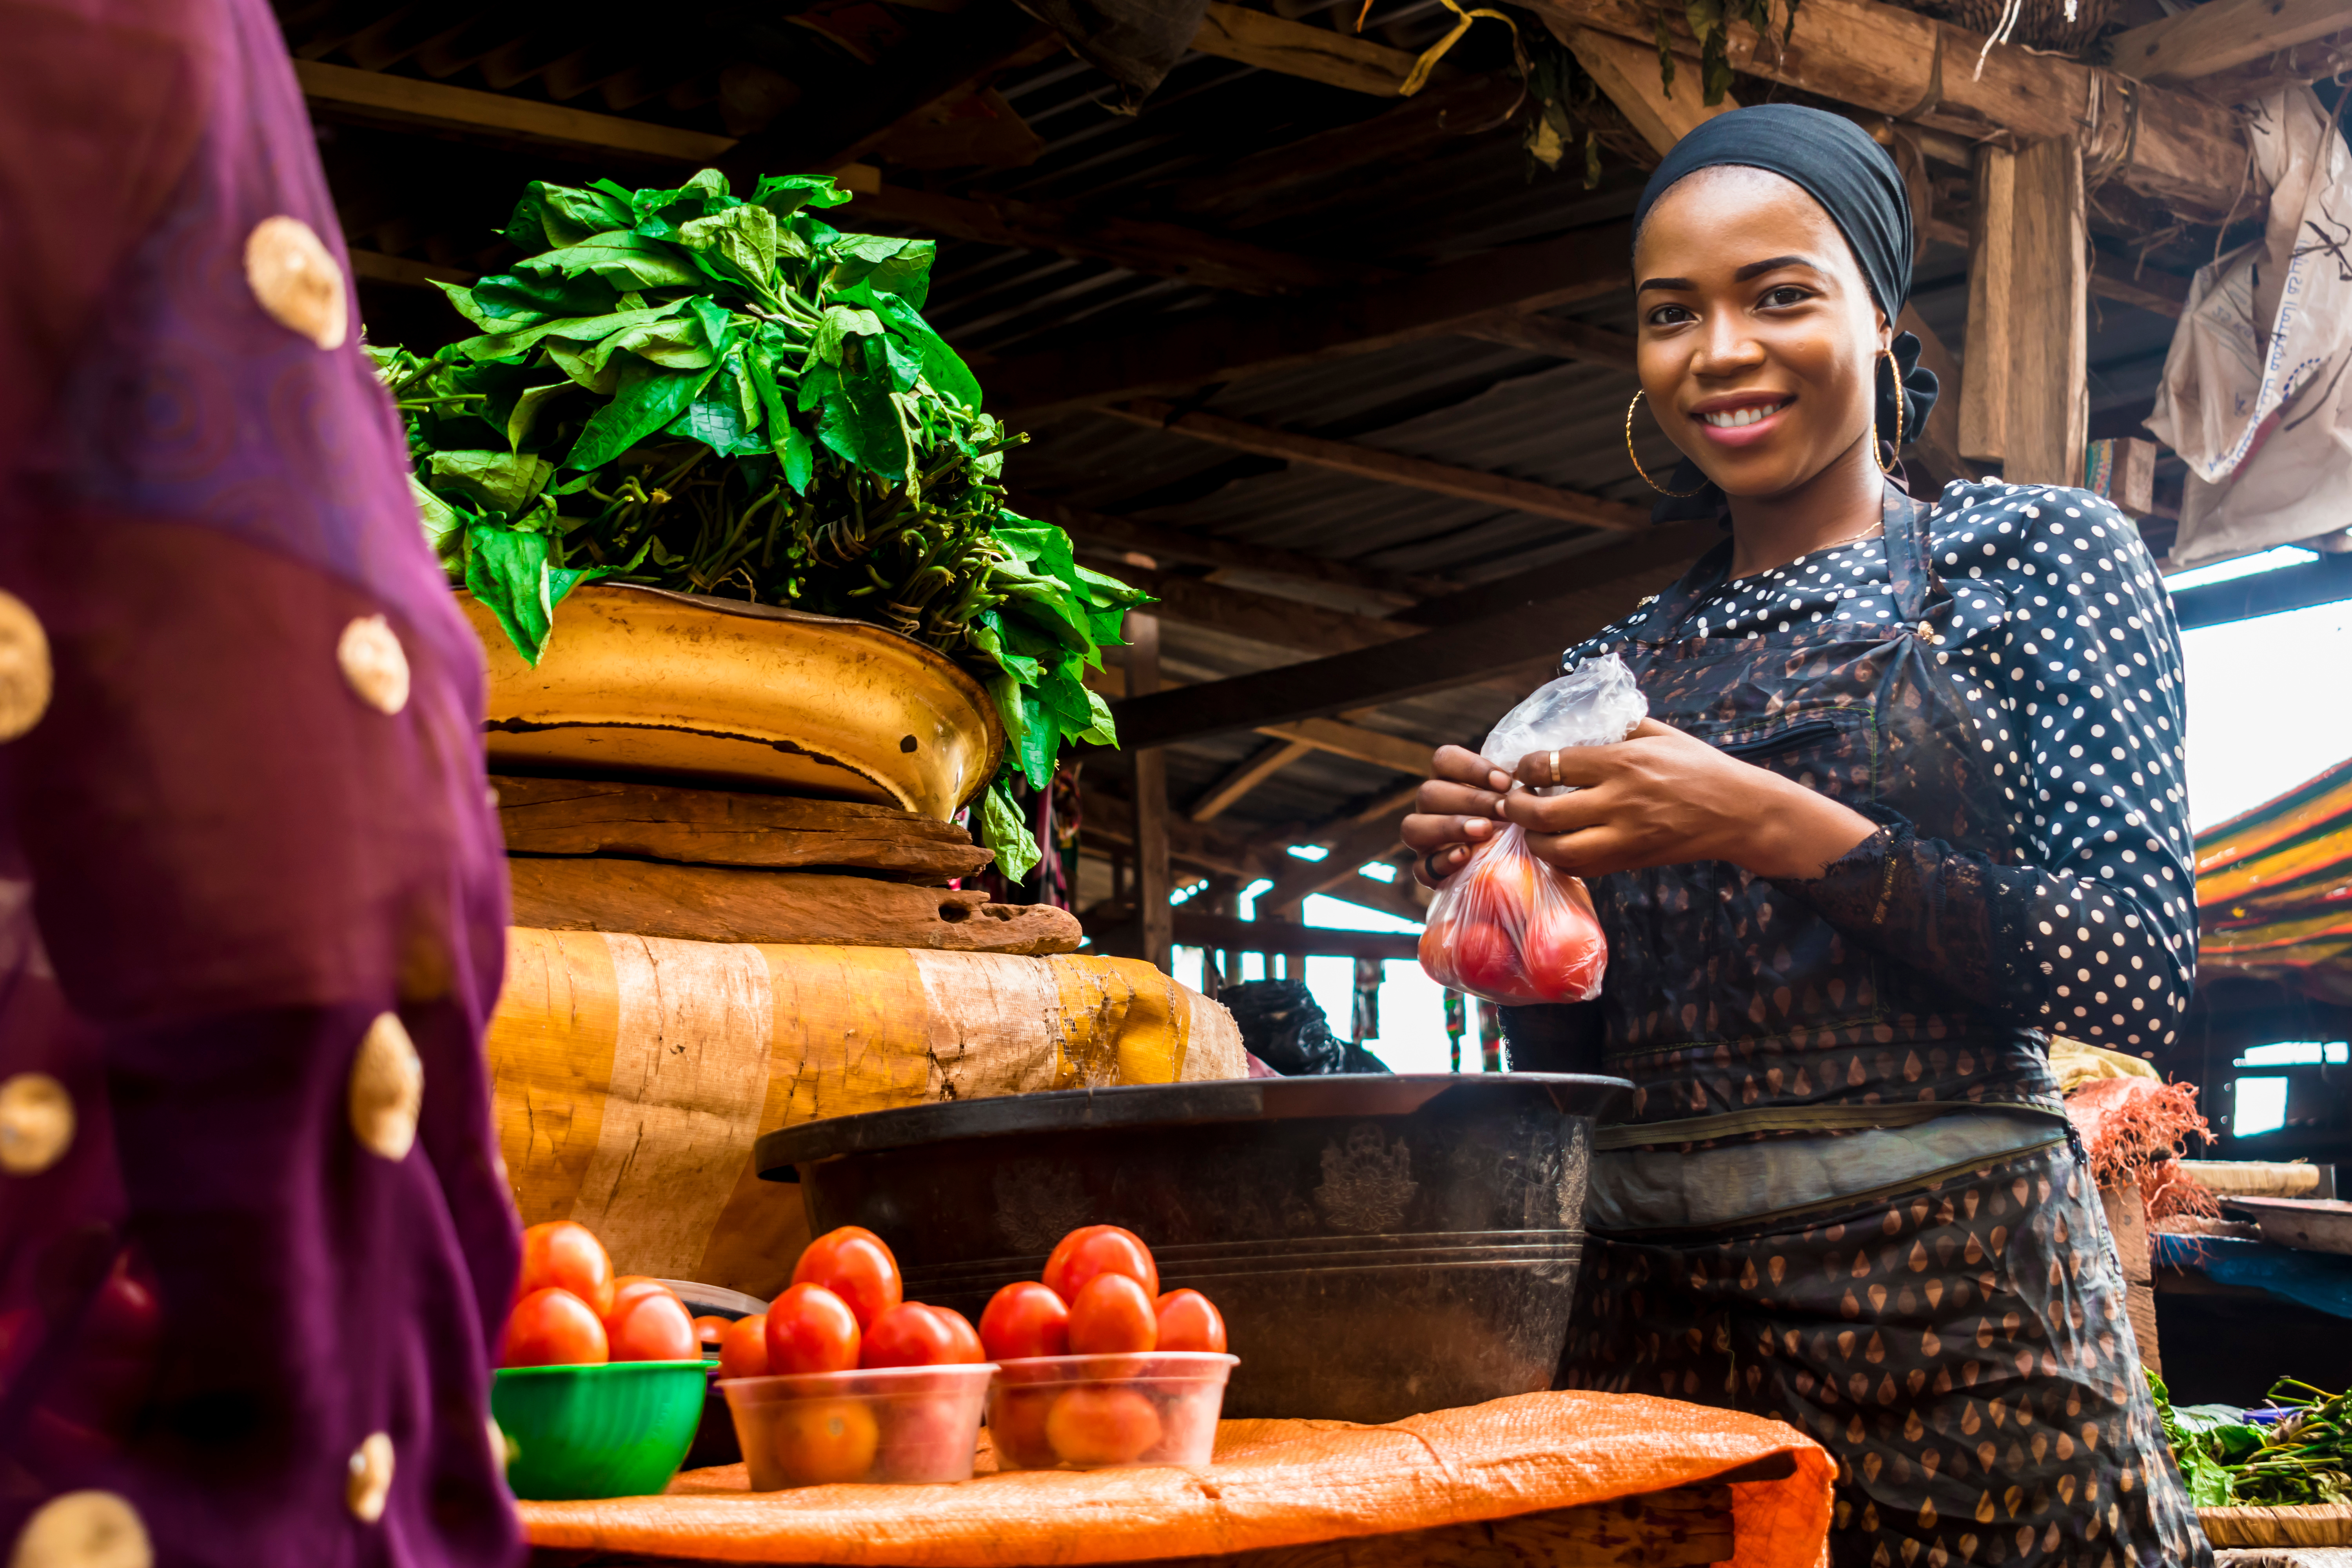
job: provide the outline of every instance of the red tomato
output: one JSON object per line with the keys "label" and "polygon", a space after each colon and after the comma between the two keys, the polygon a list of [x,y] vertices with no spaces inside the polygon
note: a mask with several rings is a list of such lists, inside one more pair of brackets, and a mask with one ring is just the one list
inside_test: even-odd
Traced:
{"label": "red tomato", "polygon": [[1075,1354],[1111,1354],[1151,1352],[1156,1346],[1158,1330],[1152,1298],[1133,1279],[1118,1274],[1100,1274],[1085,1285],[1071,1306],[1068,1325],[1068,1350]]}
{"label": "red tomato", "polygon": [[934,1307],[929,1309],[942,1320],[949,1331],[954,1352],[953,1362],[958,1364],[979,1364],[989,1359],[982,1340],[968,1319],[952,1309]]}
{"label": "red tomato", "polygon": [[1053,1250],[1044,1270],[1043,1282],[1065,1301],[1075,1305],[1078,1293],[1097,1276],[1106,1273],[1121,1275],[1139,1282],[1148,1299],[1159,1291],[1159,1271],[1148,1247],[1133,1233],[1114,1226],[1098,1225],[1070,1232]]}
{"label": "red tomato", "polygon": [[1017,1468],[1052,1468],[1059,1462],[1046,1434],[1046,1425],[1060,1391],[1050,1386],[1001,1388],[992,1400],[989,1415],[990,1441],[1001,1458]]}
{"label": "red tomato", "polygon": [[1220,1312],[1207,1298],[1195,1289],[1179,1289],[1160,1295],[1156,1304],[1158,1341],[1155,1349],[1161,1352],[1224,1352],[1227,1348],[1227,1334]]}
{"label": "red tomato", "polygon": [[878,1426],[870,1407],[857,1401],[794,1401],[782,1405],[774,1428],[775,1454],[789,1486],[852,1482],[863,1479],[872,1469],[878,1447]]}
{"label": "red tomato", "polygon": [[609,1334],[635,1303],[649,1296],[666,1296],[677,1300],[675,1294],[666,1286],[648,1276],[618,1276],[614,1282],[613,1304],[602,1314]]}
{"label": "red tomato", "polygon": [[1485,921],[1466,921],[1455,927],[1452,955],[1457,981],[1463,989],[1486,996],[1511,999],[1532,995],[1519,956],[1502,927]]}
{"label": "red tomato", "polygon": [[587,1305],[600,1320],[612,1311],[614,1282],[610,1258],[601,1243],[584,1226],[568,1220],[541,1223],[529,1227],[523,1232],[522,1264],[515,1300],[547,1288],[565,1289]]}
{"label": "red tomato", "polygon": [[1000,1360],[1068,1354],[1069,1309],[1060,1297],[1040,1281],[1021,1281],[1004,1287],[994,1295],[984,1311],[978,1330],[989,1358]]}
{"label": "red tomato", "polygon": [[853,1370],[858,1366],[862,1336],[856,1318],[847,1303],[832,1291],[817,1285],[795,1284],[775,1299],[765,1317],[765,1346],[770,1373],[782,1375]]}
{"label": "red tomato", "polygon": [[888,1247],[871,1231],[851,1226],[835,1230],[811,1243],[794,1268],[792,1283],[820,1285],[847,1301],[861,1330],[869,1328],[879,1316],[903,1301],[903,1285],[898,1264]]}
{"label": "red tomato", "polygon": [[[862,1369],[954,1364],[967,1360],[967,1351],[979,1352],[978,1338],[959,1315],[915,1302],[902,1302],[877,1319],[865,1338],[858,1364]],[[969,1357],[975,1362],[985,1358],[975,1352]],[[971,1335],[968,1347],[961,1335]]]}
{"label": "red tomato", "polygon": [[728,1324],[720,1342],[719,1375],[723,1378],[741,1378],[771,1375],[767,1342],[768,1313],[751,1315]]}
{"label": "red tomato", "polygon": [[1161,1425],[1157,1408],[1148,1397],[1132,1388],[1081,1386],[1069,1389],[1056,1399],[1045,1420],[1045,1433],[1049,1445],[1060,1459],[1081,1467],[1131,1463],[1160,1439]]}
{"label": "red tomato", "polygon": [[1417,947],[1417,958],[1424,972],[1433,979],[1450,989],[1460,989],[1460,977],[1451,952],[1451,937],[1455,926],[1451,920],[1428,921],[1425,925]]}
{"label": "red tomato", "polygon": [[1590,1000],[1598,994],[1607,962],[1607,944],[1581,879],[1562,878],[1559,882],[1568,898],[1565,906],[1556,903],[1538,915],[1526,940],[1525,963],[1529,980],[1546,1000],[1566,1002]]}
{"label": "red tomato", "polygon": [[722,1346],[726,1331],[734,1321],[716,1314],[696,1316],[693,1320],[698,1343],[706,1354],[717,1352]]}
{"label": "red tomato", "polygon": [[608,1321],[609,1356],[613,1362],[684,1361],[700,1359],[700,1347],[688,1311],[673,1294],[665,1291],[640,1295]]}
{"label": "red tomato", "polygon": [[588,1304],[568,1290],[551,1287],[532,1290],[511,1310],[500,1343],[500,1364],[508,1367],[605,1363],[610,1359],[606,1330]]}

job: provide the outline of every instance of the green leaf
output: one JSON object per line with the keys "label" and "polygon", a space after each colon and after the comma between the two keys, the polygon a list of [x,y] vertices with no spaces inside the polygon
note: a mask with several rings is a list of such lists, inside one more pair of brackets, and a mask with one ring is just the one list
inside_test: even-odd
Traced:
{"label": "green leaf", "polygon": [[530,436],[542,407],[553,397],[574,389],[574,382],[565,381],[529,389],[518,399],[507,421],[506,429],[511,449],[518,452]]}
{"label": "green leaf", "polygon": [[852,193],[839,189],[830,176],[790,175],[762,177],[751,200],[765,208],[780,219],[789,218],[804,205],[822,209],[840,205],[852,199]]}
{"label": "green leaf", "polygon": [[993,781],[982,796],[978,823],[979,837],[995,850],[998,868],[1008,880],[1018,882],[1024,879],[1042,857],[1019,809],[1006,793],[1003,781]]}
{"label": "green leaf", "polygon": [[906,430],[889,396],[889,379],[867,370],[855,337],[845,346],[836,345],[844,359],[839,364],[818,362],[813,350],[811,367],[803,370],[799,385],[798,407],[819,410],[818,438],[826,446],[857,467],[896,480],[905,477],[910,457]]}
{"label": "green leaf", "polygon": [[646,237],[665,239],[677,236],[680,226],[697,218],[740,205],[730,191],[727,179],[720,171],[705,168],[688,179],[682,187],[666,190],[639,190],[630,199],[635,232]]}
{"label": "green leaf", "polygon": [[632,356],[624,363],[613,400],[593,416],[562,465],[573,470],[600,468],[676,419],[714,374],[717,366],[698,370],[669,371]]}
{"label": "green leaf", "polygon": [[506,238],[528,254],[575,244],[592,235],[617,226],[626,226],[632,218],[628,208],[600,190],[575,188],[533,181],[515,207],[506,231]]}
{"label": "green leaf", "polygon": [[869,284],[860,286],[859,292],[888,327],[893,339],[907,344],[919,363],[922,376],[939,394],[968,410],[978,412],[983,397],[979,383],[959,355],[927,324],[914,306],[897,294],[872,292]]}
{"label": "green leaf", "polygon": [[539,662],[551,630],[552,601],[548,570],[552,542],[545,534],[479,523],[467,530],[466,587],[495,615],[519,653],[533,667]]}
{"label": "green leaf", "polygon": [[845,290],[862,282],[877,294],[890,294],[904,300],[910,308],[919,309],[926,301],[929,272],[936,257],[936,241],[892,237],[844,234],[830,247],[835,262],[824,283],[827,293]]}
{"label": "green leaf", "polygon": [[473,288],[436,279],[429,280],[467,321],[485,331],[495,332],[511,330],[518,324],[512,316],[497,312],[477,301]]}
{"label": "green leaf", "polygon": [[1075,735],[1073,739],[1082,742],[1117,748],[1118,744],[1115,719],[1108,701],[1091,689],[1085,689],[1094,721],[1089,728]]}
{"label": "green leaf", "polygon": [[810,350],[809,365],[823,363],[836,365],[843,363],[845,342],[850,338],[880,335],[884,330],[879,317],[871,310],[837,305],[826,309]]}
{"label": "green leaf", "polygon": [[487,314],[504,323],[488,330],[511,331],[534,320],[551,317],[589,318],[610,313],[619,307],[619,294],[609,283],[594,276],[566,277],[556,275],[526,278],[509,273],[479,279],[471,290],[473,300]]}
{"label": "green leaf", "polygon": [[528,277],[593,275],[620,289],[698,286],[702,276],[668,244],[624,229],[602,233],[517,264],[516,274]]}
{"label": "green leaf", "polygon": [[804,495],[814,474],[815,461],[815,446],[807,433],[795,424],[786,421],[782,426],[785,432],[783,452],[785,478],[795,494]]}
{"label": "green leaf", "polygon": [[434,452],[428,465],[436,488],[457,490],[487,510],[501,511],[510,518],[520,518],[553,472],[553,466],[537,456],[509,451],[460,450]]}
{"label": "green leaf", "polygon": [[407,476],[411,495],[417,507],[422,531],[436,555],[446,565],[451,563],[460,552],[466,521],[465,516],[434,494],[412,473]]}
{"label": "green leaf", "polygon": [[721,384],[715,377],[711,385],[663,430],[665,434],[699,441],[721,458],[767,454],[771,449],[769,440],[746,426],[731,384]]}
{"label": "green leaf", "polygon": [[687,301],[680,300],[656,307],[584,317],[551,319],[528,327],[474,337],[454,345],[457,352],[478,363],[512,359],[552,337],[582,342],[599,342],[630,328],[675,317],[686,309]]}
{"label": "green leaf", "polygon": [[688,222],[678,230],[678,243],[688,249],[723,262],[733,277],[766,296],[775,263],[778,230],[774,215],[762,206],[746,205]]}

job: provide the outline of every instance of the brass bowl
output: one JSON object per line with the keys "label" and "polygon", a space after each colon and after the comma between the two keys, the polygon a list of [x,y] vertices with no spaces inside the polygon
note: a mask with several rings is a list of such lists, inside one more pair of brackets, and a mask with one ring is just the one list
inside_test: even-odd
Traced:
{"label": "brass bowl", "polygon": [[779,608],[637,586],[591,584],[574,590],[556,610],[553,634],[537,668],[523,661],[489,610],[467,594],[458,595],[488,655],[488,752],[493,770],[635,775],[884,805],[946,819],[983,788],[996,769],[1005,739],[994,705],[981,684],[944,657],[879,626]]}

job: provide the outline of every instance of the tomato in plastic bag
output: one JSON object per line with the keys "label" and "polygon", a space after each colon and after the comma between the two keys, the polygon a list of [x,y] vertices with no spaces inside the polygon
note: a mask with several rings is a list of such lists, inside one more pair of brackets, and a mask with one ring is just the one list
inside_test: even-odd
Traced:
{"label": "tomato in plastic bag", "polygon": [[1599,994],[1607,960],[1607,944],[1584,883],[1539,861],[1527,847],[1523,829],[1513,824],[1475,852],[1468,864],[1434,895],[1417,952],[1423,969],[1442,984],[1504,1005],[1589,1001]]}

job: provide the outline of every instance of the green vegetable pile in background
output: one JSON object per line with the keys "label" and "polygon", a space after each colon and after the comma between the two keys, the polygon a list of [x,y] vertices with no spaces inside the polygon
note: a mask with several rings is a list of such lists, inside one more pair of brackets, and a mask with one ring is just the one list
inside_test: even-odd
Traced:
{"label": "green vegetable pile in background", "polygon": [[2280,1506],[2337,1503],[2352,1499],[2352,1394],[2332,1394],[2294,1379],[2282,1379],[2269,1390],[2270,1405],[2294,1412],[2268,1424],[2251,1421],[2243,1409],[2223,1405],[2173,1406],[2164,1382],[2152,1372],[2146,1373],[2168,1438],[2194,1507],[2248,1505]]}
{"label": "green vegetable pile in background", "polygon": [[965,363],[923,320],[933,242],[839,232],[817,215],[851,198],[823,176],[765,177],[746,202],[708,169],[676,189],[627,191],[606,180],[583,189],[533,183],[516,208],[506,235],[526,256],[510,272],[442,289],[480,333],[425,358],[396,347],[370,350],[405,420],[425,531],[453,577],[493,610],[519,651],[534,665],[548,646],[554,608],[578,583],[603,578],[791,606],[890,626],[974,668],[991,688],[1009,733],[1005,763],[979,804],[976,826],[1008,879],[1022,879],[1039,854],[1007,786],[1016,776],[1045,789],[1065,742],[1117,743],[1108,708],[1082,681],[1120,636],[1123,613],[1150,596],[1077,564],[1063,531],[1009,511],[1000,480],[1004,451],[1023,440],[982,410],[982,389]]}

